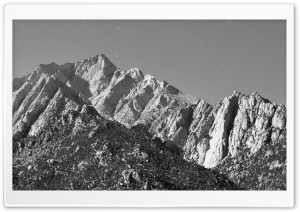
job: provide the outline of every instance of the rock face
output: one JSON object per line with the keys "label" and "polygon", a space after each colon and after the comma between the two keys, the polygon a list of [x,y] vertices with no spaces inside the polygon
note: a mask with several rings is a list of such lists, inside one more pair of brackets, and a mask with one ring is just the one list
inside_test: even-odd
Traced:
{"label": "rock face", "polygon": [[213,124],[210,129],[209,134],[210,137],[209,144],[210,147],[206,153],[205,159],[203,165],[206,167],[213,167],[225,157],[228,153],[228,142],[229,132],[231,131],[236,111],[237,105],[238,96],[234,93],[232,96],[224,98],[222,102],[221,106],[218,110]]}
{"label": "rock face", "polygon": [[198,106],[195,111],[198,115],[194,115],[194,120],[191,126],[192,127],[198,123],[197,128],[193,128],[184,148],[185,155],[185,159],[195,161],[206,167],[214,167],[227,156],[235,157],[238,148],[245,145],[249,150],[249,154],[255,154],[263,145],[279,139],[285,139],[286,108],[285,105],[276,105],[263,98],[256,92],[250,95],[246,95],[235,92],[232,96],[225,98],[214,107],[208,106],[202,103]]}
{"label": "rock face", "polygon": [[201,165],[210,168],[214,167],[226,157],[235,157],[239,148],[243,146],[247,146],[247,154],[254,154],[264,145],[272,141],[285,139],[286,105],[276,105],[263,98],[257,92],[247,95],[236,92],[220,101],[214,107],[203,100],[185,95],[175,87],[164,81],[159,81],[149,75],[145,75],[137,67],[125,71],[117,68],[105,55],[101,54],[78,63],[67,63],[61,66],[54,63],[46,65],[41,65],[30,75],[20,78],[13,79],[13,136],[18,139],[28,136],[38,136],[51,120],[55,118],[59,119],[71,110],[80,112],[83,108],[92,107],[105,118],[118,121],[128,128],[143,125],[154,137],[158,137],[164,142],[171,145],[175,145],[183,150],[183,157],[188,161],[194,161]]}
{"label": "rock face", "polygon": [[53,118],[60,117],[71,109],[81,110],[80,109],[84,104],[88,104],[88,101],[83,100],[76,92],[64,84],[64,78],[66,78],[69,70],[64,71],[65,65],[59,66],[53,63],[52,64],[39,66],[35,72],[29,76],[21,87],[17,90],[13,92],[13,137],[17,139],[28,135],[30,136],[39,135],[40,131],[47,126],[48,121]]}

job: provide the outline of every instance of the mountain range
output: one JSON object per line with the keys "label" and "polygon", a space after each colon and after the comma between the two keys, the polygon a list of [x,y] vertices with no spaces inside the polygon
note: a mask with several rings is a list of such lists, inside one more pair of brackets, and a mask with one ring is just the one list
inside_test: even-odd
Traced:
{"label": "mountain range", "polygon": [[[234,91],[231,95],[222,99],[215,105],[211,105],[204,100],[185,94],[175,87],[165,81],[160,81],[136,68],[125,70],[118,69],[105,55],[100,54],[80,62],[58,65],[54,63],[39,65],[33,73],[23,77],[13,79],[13,131],[14,163],[14,189],[72,189],[71,183],[68,188],[55,185],[71,179],[69,174],[63,173],[65,181],[58,180],[49,182],[27,187],[21,181],[32,179],[43,181],[41,176],[51,170],[54,177],[58,166],[78,149],[95,140],[94,146],[88,148],[89,153],[83,161],[72,158],[65,170],[75,166],[79,170],[84,171],[93,163],[89,160],[98,158],[95,167],[113,167],[118,159],[125,163],[114,171],[116,179],[108,186],[100,185],[106,173],[97,173],[103,177],[93,188],[104,189],[125,189],[121,185],[127,185],[126,189],[198,189],[239,189],[286,190],[286,106],[273,103],[254,92],[249,95]],[[182,171],[185,175],[182,185],[172,167]],[[134,162],[130,163],[125,158],[126,154],[134,155]],[[43,172],[38,168],[37,163],[48,164]],[[157,161],[169,161],[164,169]],[[82,183],[74,189],[89,189]],[[205,178],[206,182],[204,187],[197,185]],[[224,179],[213,184],[208,180],[219,179]],[[56,152],[63,147],[66,155]],[[143,180],[137,180],[138,176],[149,176]],[[143,161],[141,167],[132,168]],[[111,155],[106,159],[102,159],[103,155]],[[126,181],[120,184],[120,178]],[[191,170],[193,174],[187,179]],[[192,179],[192,185],[187,182]],[[75,140],[81,145],[74,144]],[[206,179],[211,175],[213,179]],[[57,155],[51,159],[52,154]]]}

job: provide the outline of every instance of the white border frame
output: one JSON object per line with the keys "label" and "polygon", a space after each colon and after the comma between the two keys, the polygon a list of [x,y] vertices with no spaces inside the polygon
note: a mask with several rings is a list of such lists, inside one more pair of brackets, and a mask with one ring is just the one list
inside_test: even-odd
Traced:
{"label": "white border frame", "polygon": [[[7,4],[4,8],[4,103],[4,121],[4,203],[5,207],[200,207],[292,207],[294,203],[294,6],[290,4],[174,4],[110,4]],[[286,47],[287,57],[286,77],[287,117],[287,191],[281,191],[12,191],[12,184],[12,105],[12,65],[13,60],[12,47],[13,42],[12,21],[25,19],[30,20],[39,19],[48,20],[75,19],[79,20],[90,19],[170,19],[235,20],[243,19],[248,20],[286,20],[287,43]]]}

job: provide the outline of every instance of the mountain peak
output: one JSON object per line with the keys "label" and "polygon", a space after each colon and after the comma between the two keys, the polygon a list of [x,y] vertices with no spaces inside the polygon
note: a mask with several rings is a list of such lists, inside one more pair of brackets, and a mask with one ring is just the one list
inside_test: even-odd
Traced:
{"label": "mountain peak", "polygon": [[263,97],[256,91],[254,91],[251,95],[257,98],[258,99],[262,99]]}
{"label": "mountain peak", "polygon": [[105,54],[98,54],[94,56],[84,60],[81,62],[78,63],[84,63],[86,62],[92,64],[102,64],[103,67],[111,65],[112,63],[108,57],[107,58]]}
{"label": "mountain peak", "polygon": [[144,78],[144,74],[143,73],[139,68],[135,67],[136,68],[132,68],[128,70],[128,72],[132,77],[132,78],[137,80],[139,81],[143,79]]}
{"label": "mountain peak", "polygon": [[41,70],[45,71],[55,68],[59,67],[59,65],[54,62],[52,62],[48,64],[41,64],[35,69],[37,70]]}

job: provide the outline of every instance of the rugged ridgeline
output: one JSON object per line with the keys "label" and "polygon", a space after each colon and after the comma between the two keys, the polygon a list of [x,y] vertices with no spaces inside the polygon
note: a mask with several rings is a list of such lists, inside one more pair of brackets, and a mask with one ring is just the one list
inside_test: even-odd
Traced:
{"label": "rugged ridgeline", "polygon": [[[149,75],[145,75],[137,68],[124,71],[119,69],[104,55],[98,55],[81,62],[58,65],[54,63],[39,66],[33,73],[27,76],[13,79],[13,133],[14,139],[25,138],[29,136],[39,136],[42,130],[46,128],[52,119],[58,119],[71,110],[80,112],[85,104],[94,107],[99,114],[108,119],[115,120],[129,128],[142,125],[155,137],[159,137],[169,146],[175,145],[183,150],[183,156],[185,160],[192,161],[209,168],[216,167],[225,158],[235,158],[241,149],[249,158],[266,145],[282,145],[285,151],[286,135],[286,106],[274,104],[263,98],[256,92],[250,95],[235,92],[230,96],[223,99],[213,106],[204,101],[184,94],[176,88],[164,81],[159,81]],[[283,169],[285,165],[285,157],[276,166]]]}

